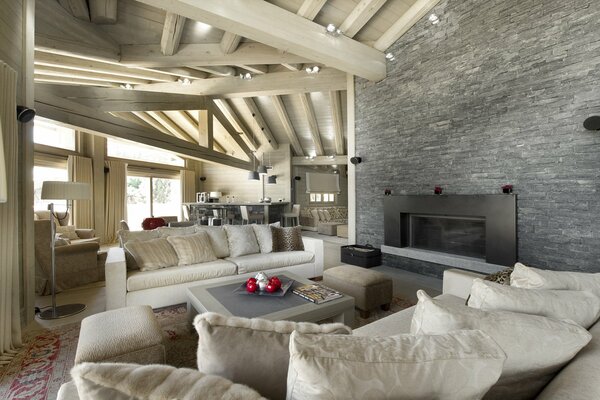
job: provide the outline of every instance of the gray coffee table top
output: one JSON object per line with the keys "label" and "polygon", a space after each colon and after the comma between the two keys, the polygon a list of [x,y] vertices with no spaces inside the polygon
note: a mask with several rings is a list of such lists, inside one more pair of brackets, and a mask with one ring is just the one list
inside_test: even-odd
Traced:
{"label": "gray coffee table top", "polygon": [[187,308],[193,312],[214,312],[224,315],[251,318],[258,317],[273,320],[286,320],[302,322],[318,322],[330,318],[340,322],[352,325],[354,312],[354,298],[346,295],[341,298],[318,305],[302,298],[292,293],[292,288],[305,284],[313,284],[314,282],[287,271],[279,271],[276,276],[290,278],[295,281],[294,286],[282,297],[272,297],[253,295],[247,295],[234,292],[249,277],[241,277],[237,276],[221,278],[212,282],[188,288],[188,303],[193,309]]}

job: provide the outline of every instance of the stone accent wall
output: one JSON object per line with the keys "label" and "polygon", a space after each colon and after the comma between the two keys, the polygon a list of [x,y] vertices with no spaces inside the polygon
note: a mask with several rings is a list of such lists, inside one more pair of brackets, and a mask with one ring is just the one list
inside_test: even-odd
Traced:
{"label": "stone accent wall", "polygon": [[[500,193],[502,184],[513,184],[518,198],[518,251],[521,262],[542,268],[600,272],[600,132],[586,131],[582,125],[585,118],[600,112],[600,4],[591,0],[445,0],[433,9],[442,22],[433,26],[425,17],[389,49],[397,59],[388,65],[388,78],[377,83],[356,79],[356,148],[363,161],[357,168],[357,242],[380,246],[383,242],[383,192],[388,187],[395,194],[431,194],[435,185],[443,186],[445,194],[477,194]],[[431,266],[386,255],[387,264],[438,276]]]}

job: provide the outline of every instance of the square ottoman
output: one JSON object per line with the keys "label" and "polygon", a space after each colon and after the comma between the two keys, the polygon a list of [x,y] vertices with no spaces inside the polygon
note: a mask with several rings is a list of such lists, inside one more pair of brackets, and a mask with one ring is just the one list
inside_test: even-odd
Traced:
{"label": "square ottoman", "polygon": [[337,229],[338,225],[342,225],[341,223],[333,222],[319,222],[317,226],[317,232],[321,234],[332,236],[336,236],[337,234]]}

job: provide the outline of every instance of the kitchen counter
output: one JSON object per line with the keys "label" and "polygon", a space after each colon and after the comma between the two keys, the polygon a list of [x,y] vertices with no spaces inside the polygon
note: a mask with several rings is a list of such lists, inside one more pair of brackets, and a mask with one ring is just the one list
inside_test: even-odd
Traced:
{"label": "kitchen counter", "polygon": [[190,220],[196,221],[203,215],[207,215],[209,210],[216,210],[225,223],[232,223],[241,222],[241,217],[240,206],[246,206],[250,208],[250,211],[257,212],[262,212],[264,216],[263,223],[273,223],[279,221],[282,214],[288,211],[289,202],[281,202],[277,201],[269,203],[252,202],[216,203],[183,203],[190,208]]}

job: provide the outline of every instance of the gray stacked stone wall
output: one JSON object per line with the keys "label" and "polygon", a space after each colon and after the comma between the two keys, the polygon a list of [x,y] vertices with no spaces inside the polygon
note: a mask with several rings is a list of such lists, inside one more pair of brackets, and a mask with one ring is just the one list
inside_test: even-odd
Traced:
{"label": "gray stacked stone wall", "polygon": [[[390,188],[394,194],[431,194],[435,185],[443,186],[445,194],[477,194],[500,193],[502,184],[512,184],[518,197],[518,259],[528,265],[559,270],[600,272],[600,131],[586,131],[581,124],[588,116],[600,113],[600,0],[444,0],[433,9],[442,22],[433,26],[425,17],[389,49],[397,59],[388,65],[388,77],[377,84],[356,78],[356,148],[363,161],[357,168],[357,242],[380,246],[383,242],[383,192]],[[388,255],[384,257],[387,264],[435,275],[433,266]]]}

